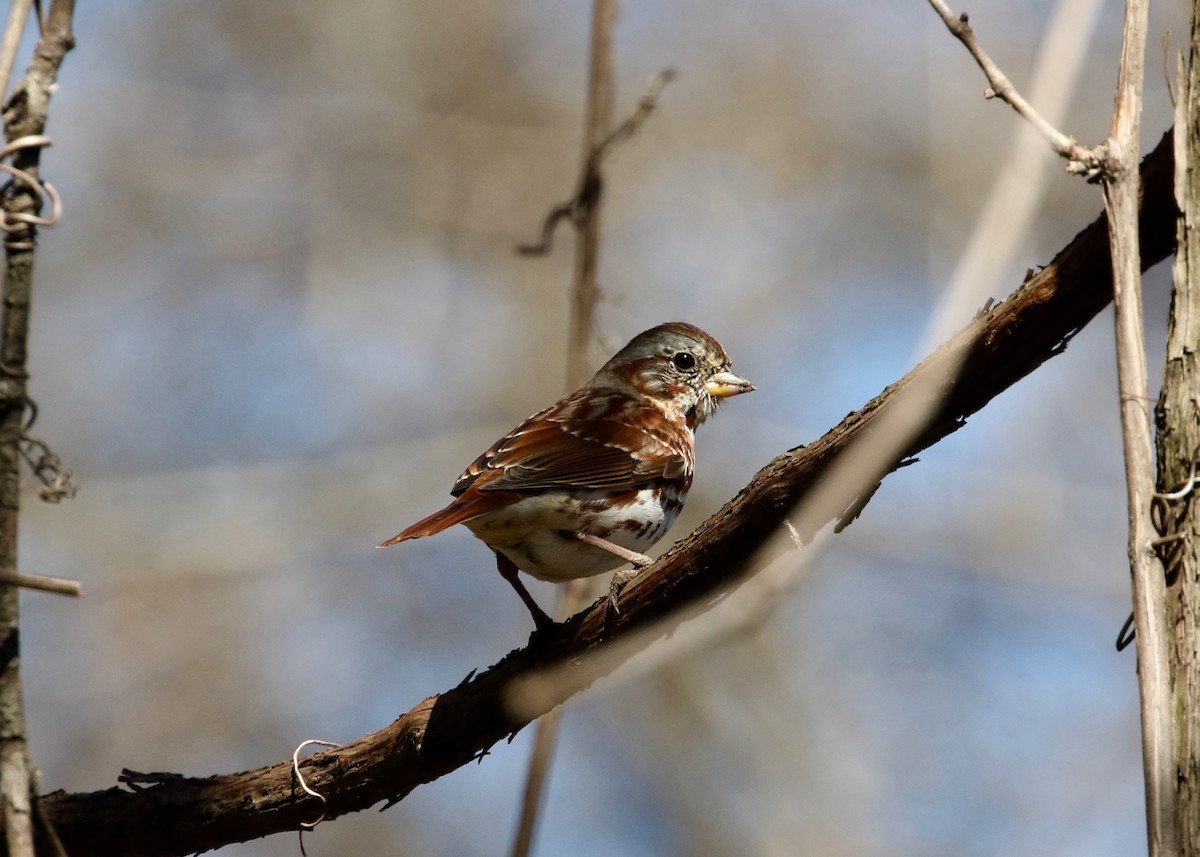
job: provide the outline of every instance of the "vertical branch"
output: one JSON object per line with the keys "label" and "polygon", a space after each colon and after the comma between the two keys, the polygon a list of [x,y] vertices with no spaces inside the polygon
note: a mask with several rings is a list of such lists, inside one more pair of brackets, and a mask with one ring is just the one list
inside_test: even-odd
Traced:
{"label": "vertical branch", "polygon": [[1118,382],[1126,476],[1129,526],[1128,552],[1131,569],[1134,613],[1138,636],[1137,652],[1149,852],[1152,857],[1176,853],[1178,844],[1175,826],[1175,786],[1165,605],[1165,576],[1152,548],[1151,503],[1155,482],[1152,458],[1151,420],[1146,402],[1147,378],[1142,314],[1138,208],[1140,181],[1138,166],[1148,0],[1127,0],[1120,68],[1111,134],[1107,142],[1103,185],[1113,266]]}
{"label": "vertical branch", "polygon": [[584,182],[593,186],[579,189],[580,198],[587,201],[576,224],[578,236],[570,311],[567,385],[570,390],[583,385],[590,375],[589,353],[593,335],[594,313],[599,294],[596,277],[599,248],[600,218],[602,207],[602,181],[597,156],[612,127],[614,107],[613,34],[617,12],[617,0],[595,0],[591,34],[588,88],[582,155],[581,175]]}
{"label": "vertical branch", "polygon": [[[21,456],[19,447],[27,402],[26,367],[36,228],[26,220],[24,230],[7,234],[3,289],[3,315],[0,319],[0,572],[10,575],[17,573],[17,544]],[[32,801],[36,774],[28,757],[19,654],[19,590],[11,585],[0,585],[0,799],[3,805],[7,853],[13,857],[30,857],[34,854]],[[74,44],[72,32],[73,0],[55,0],[26,76],[7,103],[3,114],[7,140],[41,134],[45,128],[50,96],[62,59]],[[11,223],[36,214],[43,197],[15,179],[3,202],[6,220]],[[16,150],[12,165],[36,180],[41,150],[36,146]]]}
{"label": "vertical branch", "polygon": [[0,45],[0,96],[7,92],[19,45],[25,30],[33,0],[12,0]]}
{"label": "vertical branch", "polygon": [[1200,576],[1200,503],[1196,502],[1195,474],[1200,448],[1200,258],[1200,92],[1200,0],[1193,4],[1188,64],[1180,62],[1175,134],[1175,193],[1179,212],[1173,293],[1169,320],[1163,385],[1156,414],[1159,485],[1171,493],[1157,497],[1155,522],[1168,581],[1167,627],[1173,630],[1169,650],[1175,742],[1176,820],[1180,855],[1200,856]]}
{"label": "vertical branch", "polygon": [[1114,282],[1119,398],[1126,472],[1129,528],[1128,547],[1138,644],[1137,651],[1149,852],[1153,856],[1178,853],[1173,729],[1166,621],[1166,580],[1154,551],[1151,501],[1154,495],[1151,430],[1146,398],[1147,380],[1141,299],[1141,266],[1138,227],[1140,121],[1149,0],[1127,0],[1117,91],[1110,137],[1098,146],[1087,150],[1047,122],[1020,94],[979,45],[964,13],[956,18],[942,0],[929,0],[952,34],[971,52],[992,85],[988,93],[1006,102],[1031,123],[1068,162],[1069,171],[1098,177],[1103,184]]}
{"label": "vertical branch", "polygon": [[[594,335],[594,316],[599,294],[597,278],[603,181],[600,163],[603,147],[613,125],[614,85],[613,35],[617,12],[617,0],[594,0],[591,31],[588,86],[582,154],[579,216],[574,219],[577,236],[574,274],[570,299],[566,385],[568,391],[581,387],[591,375],[590,353]],[[544,715],[537,724],[533,749],[522,797],[521,814],[512,850],[512,857],[526,857],[530,852],[556,744],[562,711],[560,706]],[[587,578],[568,582],[563,588],[557,612],[560,619],[573,614],[588,602],[593,582]]]}

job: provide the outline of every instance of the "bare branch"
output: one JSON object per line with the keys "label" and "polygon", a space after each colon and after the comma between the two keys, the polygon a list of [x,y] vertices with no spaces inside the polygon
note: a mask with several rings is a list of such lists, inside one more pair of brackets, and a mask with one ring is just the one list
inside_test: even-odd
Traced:
{"label": "bare branch", "polygon": [[581,230],[589,211],[597,206],[602,194],[603,182],[599,170],[604,161],[615,148],[633,136],[657,106],[657,100],[663,88],[678,76],[674,69],[666,68],[653,78],[632,114],[619,126],[586,151],[583,165],[575,193],[570,199],[551,208],[543,222],[537,243],[519,245],[516,251],[522,255],[544,255],[552,250],[553,232],[562,221],[567,220]]}
{"label": "bare branch", "polygon": [[1178,854],[1177,793],[1174,750],[1175,732],[1170,673],[1165,573],[1155,551],[1151,506],[1156,483],[1153,455],[1152,423],[1147,402],[1147,375],[1142,306],[1141,257],[1138,216],[1141,177],[1137,168],[1149,0],[1127,0],[1117,91],[1103,184],[1113,271],[1119,401],[1126,475],[1128,514],[1128,547],[1135,618],[1149,853],[1153,857]]}
{"label": "bare branch", "polygon": [[610,151],[633,136],[657,106],[657,100],[665,86],[676,79],[678,75],[675,69],[667,67],[653,77],[633,113],[595,147],[593,157],[602,161]]}
{"label": "bare branch", "polygon": [[[21,180],[11,183],[3,200],[6,231],[3,283],[3,313],[0,319],[0,572],[17,575],[17,545],[22,432],[28,397],[26,389],[29,319],[36,232],[44,197],[39,180],[39,162],[50,99],[62,60],[75,42],[72,34],[73,0],[55,0],[26,74],[4,106],[4,133],[12,160],[11,172]],[[0,803],[5,813],[5,838],[8,857],[34,857],[34,821],[36,802],[36,771],[28,755],[19,651],[20,624],[19,589],[0,585],[0,638],[6,653],[0,668]]]}
{"label": "bare branch", "polygon": [[34,0],[13,0],[10,6],[9,12],[0,46],[0,100],[7,91],[15,63],[17,51],[26,28],[29,14]]}
{"label": "bare branch", "polygon": [[[1163,570],[1154,552],[1150,502],[1154,487],[1151,422],[1146,402],[1147,377],[1141,299],[1141,269],[1138,222],[1140,125],[1149,0],[1127,0],[1112,131],[1109,138],[1093,149],[1085,149],[1046,121],[1020,94],[979,45],[964,13],[956,19],[943,0],[928,0],[953,35],[963,43],[987,77],[992,87],[985,95],[1004,99],[1068,160],[1068,170],[1103,182],[1113,272],[1119,395],[1128,502],[1129,545],[1135,621],[1138,634],[1138,667],[1149,846],[1151,857],[1176,853],[1178,844],[1171,702],[1166,615],[1166,585]],[[1121,649],[1130,639],[1122,629],[1117,645]]]}
{"label": "bare branch", "polygon": [[0,571],[0,585],[5,585],[76,597],[80,597],[84,594],[82,586],[78,581],[62,578],[37,575],[21,572],[15,572]]}
{"label": "bare branch", "polygon": [[1098,176],[1106,164],[1107,154],[1104,145],[1091,149],[1079,145],[1073,136],[1068,136],[1053,126],[1024,98],[1003,72],[980,46],[971,27],[966,13],[956,16],[942,0],[929,0],[930,4],[941,18],[949,30],[968,50],[986,76],[991,87],[984,93],[986,98],[998,98],[1008,104],[1020,115],[1028,121],[1037,132],[1049,142],[1057,153],[1067,160],[1067,171],[1073,174],[1083,174],[1090,178]]}

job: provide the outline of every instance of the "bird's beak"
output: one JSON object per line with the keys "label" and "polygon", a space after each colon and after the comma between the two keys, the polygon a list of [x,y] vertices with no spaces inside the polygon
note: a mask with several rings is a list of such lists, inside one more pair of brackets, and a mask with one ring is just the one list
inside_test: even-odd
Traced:
{"label": "bird's beak", "polygon": [[726,398],[755,390],[753,384],[729,371],[723,371],[715,374],[707,381],[705,388],[707,393],[716,398]]}

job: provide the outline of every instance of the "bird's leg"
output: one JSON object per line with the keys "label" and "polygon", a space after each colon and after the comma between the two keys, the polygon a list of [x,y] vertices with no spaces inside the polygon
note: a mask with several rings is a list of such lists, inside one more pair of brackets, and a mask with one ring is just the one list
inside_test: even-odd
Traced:
{"label": "bird's leg", "polygon": [[575,535],[579,540],[608,552],[630,563],[639,570],[652,564],[653,560],[646,555],[619,545],[593,534],[578,531]]}
{"label": "bird's leg", "polygon": [[616,571],[610,585],[608,598],[611,609],[618,613],[617,598],[624,587],[637,576],[640,571],[651,564],[653,560],[648,556],[616,544],[598,536],[588,533],[580,532],[575,534],[579,540],[609,552],[631,563],[634,568]]}
{"label": "bird's leg", "polygon": [[529,610],[538,630],[543,630],[553,625],[553,621],[536,602],[518,577],[518,568],[508,557],[498,551],[495,551],[499,573],[512,586]]}

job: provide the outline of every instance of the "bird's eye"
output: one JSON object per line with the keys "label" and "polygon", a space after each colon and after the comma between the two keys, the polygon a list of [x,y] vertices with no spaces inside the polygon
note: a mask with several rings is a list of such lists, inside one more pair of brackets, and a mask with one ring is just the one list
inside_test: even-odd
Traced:
{"label": "bird's eye", "polygon": [[682,371],[687,371],[693,369],[695,365],[695,357],[691,354],[687,352],[678,352],[673,356],[672,361],[676,368]]}

